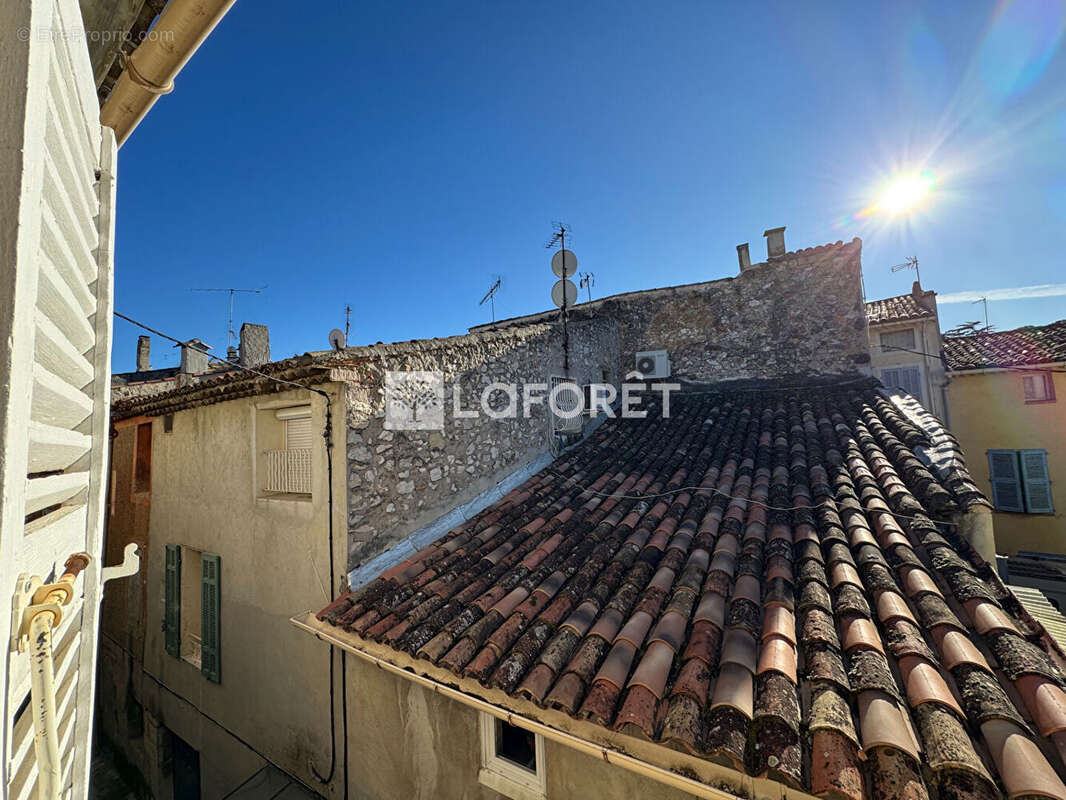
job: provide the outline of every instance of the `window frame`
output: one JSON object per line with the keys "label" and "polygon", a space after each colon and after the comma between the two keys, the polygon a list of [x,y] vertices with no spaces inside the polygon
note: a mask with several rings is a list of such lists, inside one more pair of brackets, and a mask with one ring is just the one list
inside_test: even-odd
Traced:
{"label": "window frame", "polygon": [[481,759],[478,777],[479,783],[512,800],[544,800],[547,795],[547,778],[543,736],[533,732],[536,769],[531,770],[497,754],[498,727],[506,721],[479,710],[479,735],[481,747]]}
{"label": "window frame", "polygon": [[[215,683],[221,683],[221,556],[182,544],[168,543],[165,547],[164,605],[162,622],[164,651],[175,659],[196,669],[207,679]],[[187,655],[185,645],[185,633],[191,634],[199,626],[200,663]],[[199,623],[184,618],[192,614],[193,608],[184,608],[183,597],[187,591],[192,592],[199,601]],[[196,583],[183,588],[183,581],[194,576],[188,572],[194,561],[186,552],[199,554],[199,568],[196,572]],[[205,634],[205,622],[208,607],[214,607],[214,628]],[[206,650],[211,650],[211,658],[204,658]],[[183,577],[183,561],[186,572]]]}
{"label": "window frame", "polygon": [[[880,378],[881,382],[886,388],[899,390],[906,393],[915,399],[919,403],[924,405],[925,402],[923,393],[924,387],[924,372],[921,365],[915,364],[906,364],[902,365],[886,366],[881,368],[881,374]],[[887,377],[887,374],[892,372],[901,373],[905,370],[909,371],[913,370],[916,375],[916,379],[915,388],[918,390],[916,395],[898,384],[904,382],[899,378],[892,384]]]}
{"label": "window frame", "polygon": [[[149,420],[132,425],[133,433],[132,464],[130,490],[130,498],[132,503],[150,503],[152,478],[153,442],[153,421]],[[145,436],[147,452],[142,459],[142,430],[147,431]],[[139,488],[138,483],[146,477],[147,488]]]}
{"label": "window frame", "polygon": [[[255,500],[262,500],[307,503],[313,500],[315,489],[315,453],[318,446],[315,425],[314,406],[308,399],[277,404],[271,403],[256,406],[253,412],[253,432],[254,484]],[[306,484],[309,491],[289,491],[282,488],[268,488],[279,484],[272,482],[271,459],[279,460],[278,468],[285,471],[280,486],[290,486],[287,472],[290,458],[287,454],[306,451]],[[306,420],[309,430],[309,445],[304,448],[290,446],[290,422]]]}
{"label": "window frame", "polygon": [[[1033,371],[1023,374],[1021,378],[1023,399],[1026,404],[1038,404],[1055,402],[1056,399],[1054,387],[1054,382],[1051,373],[1043,371]],[[1026,390],[1026,378],[1039,378],[1042,380],[1044,392],[1042,396],[1030,398]]]}

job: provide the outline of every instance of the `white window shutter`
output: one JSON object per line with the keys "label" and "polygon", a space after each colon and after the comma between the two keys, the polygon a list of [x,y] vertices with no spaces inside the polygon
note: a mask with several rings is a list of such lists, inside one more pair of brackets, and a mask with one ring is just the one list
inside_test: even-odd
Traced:
{"label": "white window shutter", "polygon": [[[4,114],[0,115],[0,204],[5,225],[0,244],[0,414],[0,580],[9,600],[19,572],[44,577],[59,573],[70,554],[84,550],[92,556],[53,640],[68,643],[67,655],[56,663],[55,685],[68,687],[60,715],[70,734],[61,741],[63,794],[83,798],[87,791],[100,592],[99,576],[108,453],[116,141],[111,130],[100,127],[98,101],[79,6],[75,0],[0,2],[0,31],[6,32],[0,59],[0,86],[4,87]],[[29,686],[30,663],[25,654],[7,654],[0,673],[0,795],[28,798],[38,777],[30,715],[12,719]]]}
{"label": "white window shutter", "polygon": [[1017,450],[989,450],[988,457],[991,483],[995,508],[1002,511],[1025,512],[1019,471]]}
{"label": "white window shutter", "polygon": [[1051,488],[1047,464],[1046,450],[1020,450],[1020,460],[1026,505],[1029,513],[1050,513],[1054,511],[1051,494]]}
{"label": "white window shutter", "polygon": [[285,437],[287,450],[308,449],[312,448],[312,432],[311,419],[310,416],[285,420]]}

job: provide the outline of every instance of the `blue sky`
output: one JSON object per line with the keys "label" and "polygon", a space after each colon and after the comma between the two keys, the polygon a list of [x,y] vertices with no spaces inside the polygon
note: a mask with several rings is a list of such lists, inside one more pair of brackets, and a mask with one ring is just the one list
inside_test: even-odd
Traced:
{"label": "blue sky", "polygon": [[[593,296],[735,275],[737,243],[751,241],[753,261],[765,258],[764,229],[785,224],[789,250],[861,236],[867,297],[906,293],[914,274],[888,268],[917,254],[924,286],[946,293],[1066,282],[1066,1],[886,3],[548,2],[317,3],[297,13],[282,0],[240,0],[120,151],[116,309],[180,338],[198,337],[225,351],[227,295],[191,291],[211,287],[267,287],[261,295],[238,295],[235,320],[269,324],[274,358],[326,348],[329,329],[344,326],[344,306],[352,305],[352,344],[457,334],[490,318],[478,301],[497,274],[504,280],[495,306],[499,318],[545,309],[552,281],[545,243],[553,219],[569,222],[581,269],[595,273]],[[889,176],[927,169],[937,182],[924,208],[907,217],[861,216]],[[1001,329],[1066,317],[1066,296],[991,302],[990,321]],[[116,319],[114,369],[132,370],[137,329]],[[966,302],[940,306],[943,328],[981,316],[980,307]],[[155,339],[153,367],[177,364],[177,351]]]}

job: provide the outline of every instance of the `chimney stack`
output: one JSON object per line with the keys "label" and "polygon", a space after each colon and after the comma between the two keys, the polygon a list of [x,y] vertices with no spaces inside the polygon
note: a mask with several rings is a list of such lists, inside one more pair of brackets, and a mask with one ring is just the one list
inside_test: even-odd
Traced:
{"label": "chimney stack", "polygon": [[267,326],[250,323],[244,323],[240,330],[239,362],[242,366],[257,367],[270,361],[269,331]]}
{"label": "chimney stack", "polygon": [[784,237],[785,226],[766,230],[763,235],[767,240],[767,251],[768,259],[778,258],[784,256],[786,252]]}
{"label": "chimney stack", "polygon": [[136,372],[143,372],[151,370],[150,357],[150,336],[141,334],[138,338],[136,356]]}
{"label": "chimney stack", "polygon": [[749,243],[744,243],[736,246],[738,255],[739,267],[742,273],[751,267],[749,247]]}
{"label": "chimney stack", "polygon": [[194,338],[181,345],[181,363],[180,372],[189,375],[201,374],[207,371],[208,364],[207,347],[201,340]]}

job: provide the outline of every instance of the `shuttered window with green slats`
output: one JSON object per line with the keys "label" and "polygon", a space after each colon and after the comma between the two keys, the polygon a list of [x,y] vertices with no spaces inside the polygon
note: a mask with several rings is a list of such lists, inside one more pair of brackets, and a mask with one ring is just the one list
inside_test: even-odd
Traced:
{"label": "shuttered window with green slats", "polygon": [[180,609],[181,562],[181,546],[167,544],[166,548],[165,567],[165,607],[163,624],[165,648],[166,652],[175,657],[180,657],[181,626]]}
{"label": "shuttered window with green slats", "polygon": [[221,651],[220,646],[220,556],[204,553],[202,557],[201,637],[202,641],[201,670],[205,677],[214,682],[220,682]]}
{"label": "shuttered window with green slats", "polygon": [[[206,678],[218,684],[221,680],[221,560],[218,555],[189,550],[195,558],[188,558],[188,569],[195,569],[197,561],[200,566],[200,595],[185,596],[186,605],[185,614],[193,614],[186,622],[184,633],[182,627],[182,574],[183,548],[178,545],[167,545],[165,564],[165,605],[163,623],[165,649],[168,654],[198,666]],[[186,593],[195,586],[194,573],[186,577],[194,581],[192,587],[186,586]],[[196,617],[199,617],[199,637],[195,635]]]}

